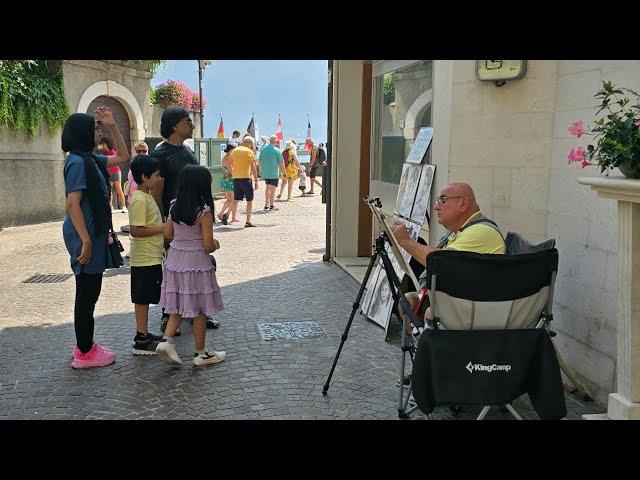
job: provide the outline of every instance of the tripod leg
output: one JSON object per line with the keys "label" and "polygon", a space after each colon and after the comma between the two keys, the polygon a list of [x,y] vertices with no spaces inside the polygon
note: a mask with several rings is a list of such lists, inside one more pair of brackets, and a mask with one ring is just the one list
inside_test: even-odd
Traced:
{"label": "tripod leg", "polygon": [[[385,250],[383,248],[380,254],[390,287],[394,303],[397,307],[399,314],[402,310],[407,318],[411,319],[415,322],[415,316],[402,290],[400,282]],[[410,354],[410,345],[407,338],[408,337],[404,323],[403,316],[399,315],[401,321],[402,325],[402,356],[400,366],[400,373],[401,385],[399,395],[398,411],[400,418],[408,418],[407,407],[409,398],[411,394],[411,385],[407,390],[405,399],[405,390],[403,384],[405,374],[406,356],[408,351]],[[413,364],[413,357],[411,359]]]}
{"label": "tripod leg", "polygon": [[323,395],[326,395],[339,357],[344,344],[346,340],[353,320],[360,305],[360,302],[367,284],[372,270],[377,260],[379,253],[376,251],[372,256],[367,270],[354,304],[353,303],[353,308],[344,332],[341,338],[341,342],[337,352],[331,369],[329,375],[323,388]]}

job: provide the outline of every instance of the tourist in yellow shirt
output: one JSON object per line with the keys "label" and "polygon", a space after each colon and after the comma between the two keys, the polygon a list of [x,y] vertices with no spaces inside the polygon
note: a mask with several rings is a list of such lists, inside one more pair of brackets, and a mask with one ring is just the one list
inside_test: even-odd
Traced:
{"label": "tourist in yellow shirt", "polygon": [[[256,227],[251,221],[252,207],[254,195],[254,191],[258,189],[258,180],[254,150],[254,139],[250,136],[244,136],[242,146],[236,148],[232,151],[231,156],[232,172],[234,188],[234,201],[233,210],[237,212],[237,203],[246,198],[247,202],[247,206],[246,210],[247,214],[245,227]],[[254,180],[254,184],[252,188],[250,177],[252,176]]]}
{"label": "tourist in yellow shirt", "polygon": [[160,299],[162,279],[162,264],[164,256],[164,238],[163,233],[165,226],[158,206],[150,192],[162,179],[159,172],[159,161],[147,155],[137,155],[133,160],[130,167],[134,179],[139,185],[132,197],[129,209],[129,220],[131,239],[130,259],[131,263],[131,300],[134,305],[136,324],[136,333],[133,350],[133,355],[155,355],[155,348],[162,338],[148,332],[148,320],[149,304],[158,304]]}

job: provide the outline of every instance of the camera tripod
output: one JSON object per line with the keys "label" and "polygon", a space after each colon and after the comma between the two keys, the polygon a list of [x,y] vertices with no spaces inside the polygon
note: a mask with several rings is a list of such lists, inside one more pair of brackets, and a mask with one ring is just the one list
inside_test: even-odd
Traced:
{"label": "camera tripod", "polygon": [[[364,278],[353,306],[352,311],[345,329],[329,375],[323,388],[323,395],[326,395],[337,363],[341,352],[348,335],[352,322],[359,307],[365,289],[374,266],[379,256],[381,258],[386,276],[389,283],[394,304],[400,313],[400,308],[415,326],[422,326],[422,322],[418,320],[411,307],[402,290],[400,281],[392,265],[384,244],[390,241],[386,233],[382,233],[375,240],[374,251],[369,264]],[[407,344],[406,333],[403,326],[403,336],[402,346],[403,352],[410,348]],[[407,403],[403,401],[403,388],[400,388],[400,404]],[[403,364],[400,378],[404,379],[404,362]]]}

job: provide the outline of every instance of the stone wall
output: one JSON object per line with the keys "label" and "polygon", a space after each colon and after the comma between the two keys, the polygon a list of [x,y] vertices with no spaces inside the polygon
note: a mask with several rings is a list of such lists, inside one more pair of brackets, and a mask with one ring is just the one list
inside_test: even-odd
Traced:
{"label": "stone wall", "polygon": [[[50,135],[46,125],[42,125],[37,135],[32,139],[28,139],[22,132],[13,137],[6,128],[0,127],[0,208],[0,227],[61,219],[65,212],[63,171],[64,159],[60,144],[61,127]],[[151,74],[147,71],[134,67],[132,62],[114,61],[83,61],[65,60],[62,65],[64,78],[64,86],[68,104],[72,113],[77,112],[83,95],[88,88],[99,82],[105,82],[109,89],[117,94],[127,93],[129,99],[136,102],[135,108],[125,105],[131,116],[131,141],[145,137],[145,128],[149,126],[151,110],[149,100],[149,89]],[[135,109],[139,118],[135,120]]]}

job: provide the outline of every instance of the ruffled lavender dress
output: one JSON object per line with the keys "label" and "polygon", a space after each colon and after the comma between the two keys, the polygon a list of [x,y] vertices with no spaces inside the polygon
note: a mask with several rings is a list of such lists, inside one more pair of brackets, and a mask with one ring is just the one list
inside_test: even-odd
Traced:
{"label": "ruffled lavender dress", "polygon": [[[174,237],[163,266],[163,279],[161,289],[160,305],[167,314],[179,314],[183,317],[192,318],[200,314],[212,316],[224,308],[220,290],[209,254],[204,249],[200,227],[173,222]],[[211,210],[207,205],[201,214]],[[170,214],[167,221],[171,221]]]}

